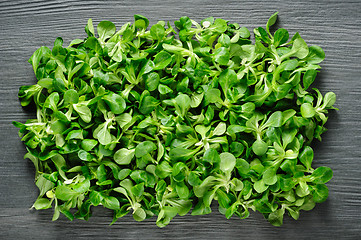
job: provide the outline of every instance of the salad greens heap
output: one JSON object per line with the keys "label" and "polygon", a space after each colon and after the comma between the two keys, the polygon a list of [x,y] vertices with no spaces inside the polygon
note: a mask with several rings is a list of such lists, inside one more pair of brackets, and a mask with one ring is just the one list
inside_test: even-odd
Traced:
{"label": "salad greens heap", "polygon": [[234,215],[242,219],[249,217],[249,210],[258,211],[273,225],[280,226],[286,213],[298,220],[301,209],[307,211],[328,198],[328,189],[325,184],[332,178],[332,170],[327,167],[312,168],[314,152],[310,145],[315,138],[321,140],[329,109],[333,109],[336,97],[332,91],[323,95],[316,89],[308,90],[316,77],[320,62],[326,57],[319,46],[308,46],[297,32],[291,39],[287,30],[282,28],[271,34],[270,28],[277,20],[276,12],[268,21],[265,29],[261,27],[254,29],[255,43],[251,43],[249,29],[221,19],[207,18],[198,23],[185,16],[174,22],[177,31],[168,23],[160,21],[149,28],[149,20],[142,15],[134,15],[134,23],[124,24],[118,31],[111,21],[100,21],[95,32],[91,18],[85,28],[87,38],[73,40],[68,47],[63,47],[63,39],[57,38],[52,49],[41,47],[29,58],[38,82],[34,85],[20,87],[19,96],[22,106],[35,105],[37,118],[22,123],[14,122],[29,152],[24,156],[34,163],[36,171],[36,184],[41,193],[33,205],[35,209],[54,209],[53,221],[62,213],[71,220],[75,218],[87,220],[91,215],[91,207],[100,205],[114,211],[113,222],[130,212],[137,222],[155,216],[158,227],[164,227],[178,214],[182,216],[191,211],[192,215],[210,214],[213,200],[218,202],[219,210],[227,219]]}

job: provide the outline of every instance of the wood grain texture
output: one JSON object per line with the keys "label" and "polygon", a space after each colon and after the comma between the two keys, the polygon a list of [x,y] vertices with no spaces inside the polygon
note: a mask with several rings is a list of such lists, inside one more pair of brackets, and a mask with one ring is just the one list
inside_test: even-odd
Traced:
{"label": "wood grain texture", "polygon": [[[326,0],[310,1],[303,0],[292,3],[288,1],[220,1],[212,0],[154,1],[80,1],[68,0],[34,1],[0,1],[0,133],[0,239],[171,239],[237,239],[241,238],[266,239],[360,239],[361,233],[361,143],[361,86],[360,82],[361,70],[361,1],[330,1]],[[209,16],[220,17],[236,22],[250,29],[260,26],[264,26],[269,16],[276,11],[280,12],[277,26],[287,28],[292,36],[297,30],[309,45],[317,44],[323,48],[326,54],[316,85],[323,92],[334,91],[338,97],[336,105],[340,110],[336,112],[331,112],[327,126],[329,131],[323,135],[323,141],[315,144],[315,166],[327,165],[334,170],[334,177],[328,185],[330,192],[329,199],[310,212],[303,212],[297,222],[286,216],[283,226],[278,228],[272,226],[258,213],[252,213],[247,220],[240,220],[235,217],[228,220],[218,213],[215,205],[212,214],[205,216],[177,216],[166,228],[160,229],[156,227],[154,218],[138,223],[128,215],[110,227],[112,214],[100,207],[94,208],[94,215],[88,222],[75,220],[70,222],[62,216],[57,222],[51,222],[52,211],[28,211],[38,194],[34,181],[34,169],[29,161],[22,160],[26,150],[17,135],[17,129],[11,125],[11,121],[15,120],[24,122],[35,114],[22,109],[17,98],[18,88],[22,85],[35,83],[35,79],[31,65],[26,61],[36,49],[43,45],[51,47],[56,37],[61,36],[67,45],[72,39],[85,37],[84,29],[87,19],[91,17],[96,24],[103,19],[113,21],[118,27],[133,19],[134,14],[147,15],[152,25],[159,20],[174,21],[185,14],[195,20],[200,20]]]}

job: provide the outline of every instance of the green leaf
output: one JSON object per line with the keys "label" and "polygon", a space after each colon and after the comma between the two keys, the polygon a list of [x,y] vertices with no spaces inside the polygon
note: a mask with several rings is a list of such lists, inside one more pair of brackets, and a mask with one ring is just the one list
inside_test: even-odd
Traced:
{"label": "green leaf", "polygon": [[196,126],[195,127],[195,131],[201,135],[203,140],[205,137],[206,139],[206,136],[209,130],[210,130],[210,126],[206,127],[202,125],[198,125]]}
{"label": "green leaf", "polygon": [[103,198],[101,202],[103,206],[109,209],[114,210],[119,210],[120,208],[120,204],[118,199],[114,197],[110,196],[103,196]]}
{"label": "green leaf", "polygon": [[169,156],[171,160],[176,161],[184,161],[188,160],[193,157],[194,153],[194,151],[187,149],[186,149],[182,147],[175,147],[177,148],[172,148],[169,152]]}
{"label": "green leaf", "polygon": [[282,124],[283,116],[281,111],[277,111],[273,113],[272,114],[272,115],[268,117],[267,121],[266,122],[263,126],[264,127],[278,127],[282,126]]}
{"label": "green leaf", "polygon": [[[126,165],[130,164],[130,163],[134,157],[135,153],[136,150],[133,149],[131,150],[124,148],[117,150],[114,155],[114,159],[117,164],[122,165]],[[138,152],[140,151],[142,150],[138,150]]]}
{"label": "green leaf", "polygon": [[94,206],[97,206],[102,202],[103,198],[103,197],[100,192],[94,191],[93,191],[89,194],[89,198],[91,202]]}
{"label": "green leaf", "polygon": [[166,85],[160,84],[158,86],[158,90],[160,94],[165,95],[169,93],[171,93],[174,91]]}
{"label": "green leaf", "polygon": [[203,161],[207,162],[211,164],[217,164],[221,162],[221,159],[218,153],[215,149],[211,148],[210,148],[206,150],[203,156]]}
{"label": "green leaf", "polygon": [[318,167],[318,168],[314,170],[310,177],[311,178],[313,182],[321,184],[326,183],[331,180],[331,179],[333,176],[333,171],[328,167],[321,166],[323,167]]}
{"label": "green leaf", "polygon": [[89,18],[87,24],[85,28],[85,31],[88,35],[90,37],[95,35],[94,33],[94,29],[93,25],[92,20],[93,19]]}
{"label": "green leaf", "polygon": [[149,25],[149,20],[145,17],[141,15],[137,14],[135,14],[134,17],[135,22],[135,26],[138,28],[146,29]]}
{"label": "green leaf", "polygon": [[312,210],[315,206],[315,201],[314,203],[313,198],[306,198],[303,204],[299,209],[302,210],[308,211]]}
{"label": "green leaf", "polygon": [[63,80],[59,78],[55,78],[55,80],[54,78],[52,84],[55,90],[61,92],[65,92],[66,90],[65,85]]}
{"label": "green leaf", "polygon": [[189,96],[185,94],[179,94],[175,99],[176,106],[178,106],[178,108],[176,108],[176,113],[177,111],[179,115],[184,116],[185,116],[189,108],[190,108],[191,100]]}
{"label": "green leaf", "polygon": [[309,52],[306,58],[304,59],[310,64],[317,64],[323,61],[325,57],[325,54],[323,50],[318,46],[314,45],[309,48]]}
{"label": "green leaf", "polygon": [[99,42],[97,38],[93,37],[88,37],[84,45],[86,45],[84,46],[93,50],[97,53],[99,54],[102,53],[102,47]]}
{"label": "green leaf", "polygon": [[144,191],[144,183],[139,183],[141,184],[138,184],[132,187],[131,190],[132,193],[135,197],[139,197],[143,195]]}
{"label": "green leaf", "polygon": [[267,190],[268,188],[268,186],[266,186],[263,180],[263,179],[260,180],[254,183],[254,190],[255,188],[256,192],[261,193]]}
{"label": "green leaf", "polygon": [[58,120],[57,120],[52,123],[51,123],[50,127],[54,134],[61,134],[66,130],[66,126],[62,121]]}
{"label": "green leaf", "polygon": [[232,181],[234,191],[241,191],[243,189],[244,185],[242,181],[236,178],[233,178]]}
{"label": "green leaf", "polygon": [[90,180],[86,179],[81,182],[76,183],[73,187],[73,190],[78,193],[84,193],[88,191],[89,191],[90,185]]}
{"label": "green leaf", "polygon": [[332,92],[327,92],[324,97],[323,101],[323,105],[321,105],[325,108],[330,108],[335,104],[336,100],[336,94]]}
{"label": "green leaf", "polygon": [[57,198],[63,201],[67,201],[71,199],[77,195],[78,193],[74,191],[70,188],[66,186],[62,185],[56,187],[55,194],[56,198]]}
{"label": "green leaf", "polygon": [[78,103],[73,105],[74,109],[79,115],[82,120],[87,123],[89,123],[90,122],[92,118],[92,114],[89,108],[85,105],[81,103]]}
{"label": "green leaf", "polygon": [[275,24],[277,20],[278,12],[274,13],[268,20],[266,26],[267,32],[270,33],[270,32],[269,28]]}
{"label": "green leaf", "polygon": [[83,134],[82,130],[73,130],[69,132],[66,137],[65,140],[76,139],[83,139]]}
{"label": "green leaf", "polygon": [[86,161],[92,161],[94,158],[95,160],[94,156],[93,156],[89,153],[83,150],[81,150],[78,152],[78,156],[81,160]]}
{"label": "green leaf", "polygon": [[276,183],[277,181],[276,169],[271,167],[267,169],[266,169],[263,174],[263,179],[262,177],[264,184],[268,185],[272,185]]}
{"label": "green leaf", "polygon": [[151,96],[147,96],[145,97],[144,97],[140,104],[139,110],[142,114],[147,115],[149,114],[158,106],[159,102],[158,100]]}
{"label": "green leaf", "polygon": [[298,61],[295,59],[291,59],[287,60],[281,63],[281,64],[278,68],[277,70],[282,71],[290,71],[295,69],[298,65]]}
{"label": "green leaf", "polygon": [[104,41],[111,37],[115,34],[116,28],[114,24],[112,22],[108,21],[102,21],[98,24],[97,28],[97,32],[99,36],[99,38],[103,41]]}
{"label": "green leaf", "polygon": [[285,191],[285,192],[289,191],[294,188],[294,187],[296,184],[293,180],[292,178],[287,178],[281,177],[280,180],[280,186],[281,190]]}
{"label": "green leaf", "polygon": [[314,81],[316,77],[317,73],[317,71],[313,69],[309,69],[311,70],[307,70],[303,77],[303,85],[305,90],[309,88],[309,87]]}
{"label": "green leaf", "polygon": [[305,118],[312,118],[315,114],[316,112],[313,106],[311,105],[313,104],[308,103],[304,103],[301,105],[300,112],[301,110],[301,115]]}
{"label": "green leaf", "polygon": [[65,104],[74,104],[78,103],[79,99],[78,93],[73,89],[71,89],[67,90],[64,94],[64,100]]}
{"label": "green leaf", "polygon": [[313,199],[316,203],[320,203],[324,202],[328,198],[329,192],[329,191],[326,185],[324,184],[318,184],[314,186],[312,186],[312,191]]}
{"label": "green leaf", "polygon": [[188,29],[187,30],[191,28],[192,24],[192,23],[189,17],[185,16],[182,16],[179,21],[176,21],[174,22],[176,27],[180,30],[184,29]]}
{"label": "green leaf", "polygon": [[28,62],[32,64],[34,73],[36,74],[41,61],[44,61],[50,57],[51,52],[49,48],[44,46],[42,47],[41,47],[35,51],[28,61]]}
{"label": "green leaf", "polygon": [[118,174],[118,179],[121,180],[125,179],[131,172],[131,170],[129,169],[123,169],[119,171]]}
{"label": "green leaf", "polygon": [[33,206],[36,210],[45,209],[51,208],[51,201],[47,199],[43,198],[38,198],[33,205]]}
{"label": "green leaf", "polygon": [[274,35],[274,43],[275,47],[277,47],[281,45],[286,43],[287,42],[289,38],[289,34],[287,30],[282,28],[281,28],[277,30]]}
{"label": "green leaf", "polygon": [[167,161],[162,161],[161,163],[156,166],[155,173],[158,177],[163,178],[165,178],[169,176],[172,171],[172,168]]}
{"label": "green leaf", "polygon": [[98,143],[96,140],[92,139],[85,139],[81,142],[81,146],[85,151],[89,151],[93,149]]}
{"label": "green leaf", "polygon": [[128,113],[124,113],[120,115],[115,117],[115,119],[120,127],[122,128],[126,128],[126,127],[130,125],[128,124],[133,124],[132,121],[132,115],[131,115]]}
{"label": "green leaf", "polygon": [[177,136],[185,136],[194,132],[193,128],[189,126],[183,125],[177,125],[177,129],[176,132]]}
{"label": "green leaf", "polygon": [[307,169],[308,171],[311,167],[311,165],[313,160],[314,154],[313,150],[310,146],[306,146],[302,152],[300,153],[299,158],[299,159],[301,162]]}
{"label": "green leaf", "polygon": [[163,50],[164,51],[161,51],[157,54],[155,55],[154,62],[155,65],[154,70],[160,70],[165,68],[170,64],[172,60],[171,55],[167,52]]}
{"label": "green leaf", "polygon": [[310,194],[310,190],[309,187],[306,182],[302,181],[300,181],[299,184],[296,189],[296,194],[300,197],[304,197]]}
{"label": "green leaf", "polygon": [[160,41],[164,38],[165,34],[165,30],[163,26],[159,24],[156,24],[152,26],[150,30],[150,33],[153,39]]}
{"label": "green leaf", "polygon": [[139,221],[143,221],[146,217],[146,213],[142,208],[138,208],[133,212],[133,216],[134,220]]}
{"label": "green leaf", "polygon": [[126,103],[124,99],[119,95],[112,92],[111,92],[101,98],[106,102],[106,103],[109,107],[111,111],[115,114],[119,114],[123,113],[126,107]]}
{"label": "green leaf", "polygon": [[236,159],[233,154],[232,154],[228,152],[224,152],[219,155],[219,156],[221,160],[220,163],[220,169],[224,172],[231,172],[234,168],[236,164]]}
{"label": "green leaf", "polygon": [[254,30],[255,34],[259,36],[262,40],[264,43],[268,44],[270,43],[270,39],[268,35],[266,30],[264,28],[260,27],[258,27],[258,28]]}
{"label": "green leaf", "polygon": [[184,172],[187,170],[187,166],[182,162],[177,162],[173,167],[172,172],[172,176],[174,181],[179,182],[177,183],[183,182],[184,178],[185,180],[185,176]]}
{"label": "green leaf", "polygon": [[94,138],[98,139],[98,140],[102,145],[106,145],[110,143],[112,140],[111,135],[106,123],[102,123],[104,124],[101,124],[94,130],[93,135]]}
{"label": "green leaf", "polygon": [[226,70],[222,71],[222,72],[219,77],[219,84],[221,85],[224,95],[227,96],[227,91],[233,87],[237,82],[237,76],[234,70],[227,68]]}
{"label": "green leaf", "polygon": [[48,180],[41,174],[38,178],[36,182],[36,186],[37,186],[40,192],[39,195],[39,197],[41,197],[47,192],[53,188],[54,188],[54,183]]}
{"label": "green leaf", "polygon": [[220,122],[213,131],[213,135],[218,136],[219,136],[223,135],[226,131],[227,126],[226,125],[224,122]]}
{"label": "green leaf", "polygon": [[194,108],[198,107],[201,103],[203,99],[204,95],[204,92],[200,93],[193,93],[192,92],[190,105],[193,109]]}
{"label": "green leaf", "polygon": [[164,227],[169,224],[169,223],[177,214],[177,208],[168,206],[166,206],[162,208],[159,214],[156,222],[157,226],[161,228]]}
{"label": "green leaf", "polygon": [[218,39],[218,43],[220,43],[223,47],[227,47],[226,48],[230,46],[231,42],[231,40],[229,36],[225,34],[221,34],[221,35]]}
{"label": "green leaf", "polygon": [[277,226],[281,226],[283,223],[283,216],[285,211],[284,208],[280,208],[282,209],[279,209],[269,214],[268,219],[268,220],[272,225]]}
{"label": "green leaf", "polygon": [[196,186],[193,188],[195,196],[197,196],[199,198],[203,197],[206,192],[214,184],[215,178],[214,176],[208,176],[207,178],[203,180],[203,181],[200,185]]}
{"label": "green leaf", "polygon": [[56,92],[54,92],[48,96],[44,103],[44,107],[52,109],[54,111],[58,110],[57,109],[57,106],[59,102],[59,94]]}
{"label": "green leaf", "polygon": [[138,158],[145,156],[145,155],[150,153],[156,150],[157,148],[157,147],[153,142],[149,141],[145,141],[137,145],[137,147],[135,149],[135,156]]}
{"label": "green leaf", "polygon": [[236,159],[236,166],[235,166],[240,174],[248,174],[250,169],[250,165],[249,164],[246,160],[242,159]]}
{"label": "green leaf", "polygon": [[190,193],[188,188],[185,184],[184,182],[180,182],[176,183],[176,191],[178,195],[181,199],[188,199],[189,195],[189,193]]}
{"label": "green leaf", "polygon": [[230,125],[229,127],[228,125],[227,132],[231,135],[235,135],[233,134],[244,132],[246,129],[246,127],[238,125]]}
{"label": "green leaf", "polygon": [[217,197],[218,201],[220,207],[225,209],[229,207],[231,201],[225,192],[220,189],[219,188],[216,192]]}
{"label": "green leaf", "polygon": [[219,89],[211,88],[212,89],[208,89],[205,94],[205,98],[207,102],[212,103],[221,103],[222,101],[221,96],[220,98],[221,93]]}
{"label": "green leaf", "polygon": [[145,80],[145,83],[148,91],[153,91],[157,89],[159,84],[160,79],[159,74],[155,72],[151,72],[144,76]]}
{"label": "green leaf", "polygon": [[225,20],[218,18],[214,21],[214,24],[208,28],[208,30],[217,31],[215,32],[221,33],[225,32],[227,29],[227,22]]}
{"label": "green leaf", "polygon": [[252,145],[252,149],[254,153],[258,156],[262,156],[263,155],[267,152],[268,148],[267,142],[266,144],[263,140],[259,139],[257,139]]}
{"label": "green leaf", "polygon": [[220,47],[214,52],[213,57],[214,61],[220,64],[221,65],[227,65],[230,59],[230,53],[228,49],[224,47]]}
{"label": "green leaf", "polygon": [[307,58],[305,57],[309,54],[309,50],[307,45],[303,39],[301,38],[297,38],[294,42],[292,48],[293,52],[294,51],[296,52],[292,55],[299,58],[300,59]]}

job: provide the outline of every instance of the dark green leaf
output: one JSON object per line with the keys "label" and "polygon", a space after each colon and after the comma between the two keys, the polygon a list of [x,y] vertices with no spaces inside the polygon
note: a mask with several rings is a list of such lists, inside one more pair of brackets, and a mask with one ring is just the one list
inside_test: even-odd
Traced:
{"label": "dark green leaf", "polygon": [[326,185],[324,184],[318,184],[314,186],[312,186],[313,191],[313,200],[317,203],[325,202],[328,197],[329,191]]}
{"label": "dark green leaf", "polygon": [[140,104],[140,106],[139,110],[142,114],[146,115],[151,113],[156,107],[157,105],[158,107],[159,102],[158,100],[151,96],[148,96],[144,97]]}

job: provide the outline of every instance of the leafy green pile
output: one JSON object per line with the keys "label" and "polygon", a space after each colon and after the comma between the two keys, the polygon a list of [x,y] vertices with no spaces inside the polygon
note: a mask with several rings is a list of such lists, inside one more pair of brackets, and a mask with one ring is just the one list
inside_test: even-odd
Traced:
{"label": "leafy green pile", "polygon": [[63,47],[63,40],[57,37],[52,50],[42,46],[29,59],[38,80],[37,84],[20,88],[19,97],[23,107],[35,102],[37,118],[24,123],[14,122],[27,148],[26,157],[34,163],[36,170],[36,181],[40,194],[33,207],[40,209],[54,208],[53,221],[62,213],[69,219],[88,219],[91,215],[91,207],[100,205],[114,211],[114,221],[130,212],[138,222],[156,215],[158,227],[166,226],[175,215],[186,215],[192,208],[192,215],[209,214],[213,199],[218,201],[219,211],[228,218],[235,214],[241,218],[249,217],[249,209],[261,212],[270,223],[277,226],[281,225],[286,211],[293,219],[298,219],[300,210],[311,210],[317,203],[325,201],[328,196],[328,189],[325,184],[332,178],[332,170],[327,167],[311,168],[314,153],[310,145],[314,138],[321,140],[328,113],[337,98],[331,91],[323,96],[317,89],[307,90],[314,81],[325,53],[319,46],[308,46],[297,32],[290,40],[288,31],[280,27],[273,35],[269,29],[277,20],[277,12],[268,20],[266,29],[261,27],[254,29],[255,43],[251,43],[249,29],[221,19],[208,18],[198,23],[185,16],[174,22],[177,31],[161,20],[147,31],[149,20],[136,14],[134,23],[126,23],[118,32],[113,22],[103,21],[97,25],[97,38],[90,18],[85,29],[87,38],[73,40],[68,47]]}

